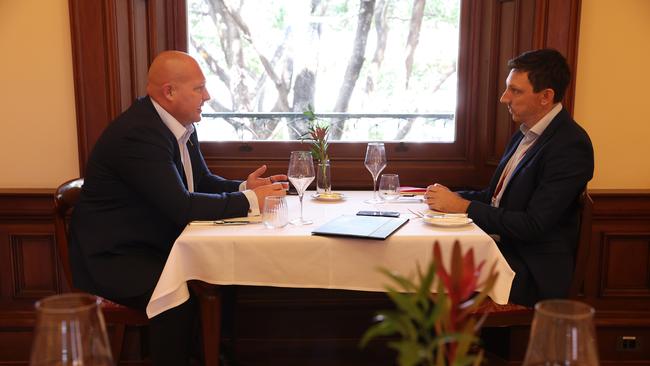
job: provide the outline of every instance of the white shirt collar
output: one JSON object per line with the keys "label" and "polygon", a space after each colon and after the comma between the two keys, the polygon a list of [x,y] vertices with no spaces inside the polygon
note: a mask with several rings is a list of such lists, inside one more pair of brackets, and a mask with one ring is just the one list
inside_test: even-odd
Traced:
{"label": "white shirt collar", "polygon": [[561,103],[557,103],[555,106],[530,129],[526,127],[523,123],[520,126],[520,131],[525,135],[530,132],[537,136],[540,136],[552,121],[562,109],[563,107]]}
{"label": "white shirt collar", "polygon": [[184,136],[187,136],[185,143],[189,137],[194,131],[194,125],[190,124],[186,127],[179,122],[168,112],[161,106],[152,98],[150,98],[153,105],[156,110],[161,118],[163,122],[168,128],[179,142],[183,139]]}

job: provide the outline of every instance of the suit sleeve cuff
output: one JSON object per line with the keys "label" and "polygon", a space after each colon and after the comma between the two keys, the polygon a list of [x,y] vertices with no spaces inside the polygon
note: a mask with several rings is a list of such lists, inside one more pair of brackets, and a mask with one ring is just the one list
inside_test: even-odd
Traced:
{"label": "suit sleeve cuff", "polygon": [[[251,190],[244,190],[243,193],[246,197],[249,203],[248,217],[249,216],[259,216],[260,214],[259,205],[256,194]],[[245,182],[241,183],[245,185]]]}

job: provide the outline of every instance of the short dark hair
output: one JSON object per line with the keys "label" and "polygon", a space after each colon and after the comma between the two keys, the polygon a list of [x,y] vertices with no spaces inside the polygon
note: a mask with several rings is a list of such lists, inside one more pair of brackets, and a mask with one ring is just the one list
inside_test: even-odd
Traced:
{"label": "short dark hair", "polygon": [[544,89],[549,88],[554,91],[554,103],[560,102],[563,98],[570,81],[571,75],[569,67],[565,58],[561,53],[554,49],[539,49],[525,52],[515,58],[508,61],[508,67],[515,70],[528,72],[528,78],[533,87],[533,91],[537,93]]}

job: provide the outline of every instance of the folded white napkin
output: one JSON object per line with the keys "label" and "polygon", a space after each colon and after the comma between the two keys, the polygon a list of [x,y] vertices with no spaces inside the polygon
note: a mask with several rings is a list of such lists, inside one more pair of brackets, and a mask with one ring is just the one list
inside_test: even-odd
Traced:
{"label": "folded white napkin", "polygon": [[230,218],[226,219],[216,220],[196,220],[189,223],[189,225],[222,225],[235,224],[262,223],[262,215],[257,215],[255,216],[251,216]]}

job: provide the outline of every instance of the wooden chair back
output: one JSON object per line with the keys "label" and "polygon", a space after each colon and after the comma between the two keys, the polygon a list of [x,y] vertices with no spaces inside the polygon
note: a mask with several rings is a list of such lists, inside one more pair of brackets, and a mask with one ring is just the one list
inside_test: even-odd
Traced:
{"label": "wooden chair back", "polygon": [[54,211],[55,233],[56,243],[60,261],[62,265],[66,280],[71,289],[73,288],[72,281],[72,275],[68,255],[68,235],[69,217],[79,199],[81,188],[84,182],[84,178],[77,178],[65,182],[58,187],[54,195]]}
{"label": "wooden chair back", "polygon": [[[60,185],[55,192],[54,197],[54,206],[55,236],[58,254],[68,285],[71,290],[75,290],[72,281],[72,276],[68,253],[69,218],[80,197],[81,189],[84,183],[84,178],[77,178],[65,182]],[[118,363],[122,358],[122,350],[125,338],[126,326],[140,326],[148,324],[148,318],[144,312],[115,303],[98,296],[99,302],[107,324],[110,324],[113,328],[110,336],[112,353]]]}
{"label": "wooden chair back", "polygon": [[579,202],[581,209],[580,226],[579,237],[575,253],[575,263],[574,272],[569,292],[569,298],[574,299],[578,297],[582,294],[583,290],[584,281],[586,273],[588,260],[590,255],[593,208],[593,200],[589,195],[587,189],[581,194]]}
{"label": "wooden chair back", "polygon": [[[593,201],[585,188],[579,199],[580,213],[580,222],[579,237],[575,253],[575,264],[573,276],[570,287],[568,298],[573,299],[579,297],[582,292],[591,245],[591,230],[593,206]],[[488,317],[484,326],[498,326],[496,327],[519,325],[526,325],[531,323],[534,312],[534,308],[514,304],[498,305],[488,298],[477,313],[480,314],[487,312],[489,313]]]}

